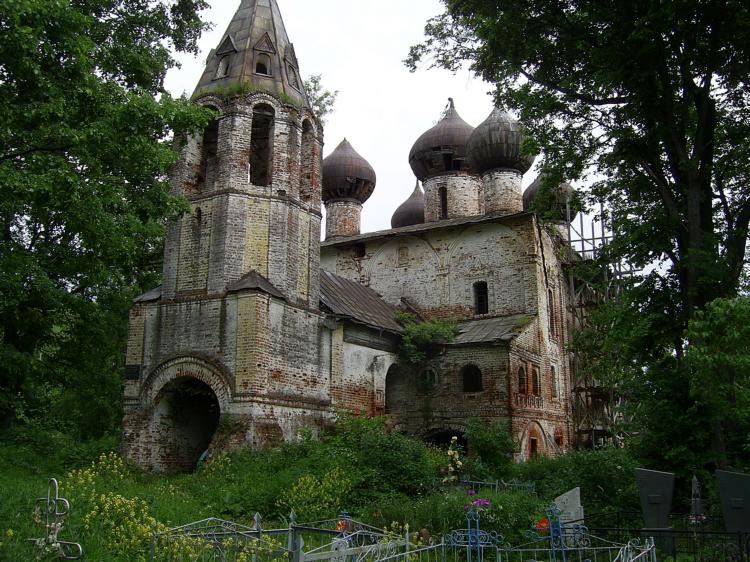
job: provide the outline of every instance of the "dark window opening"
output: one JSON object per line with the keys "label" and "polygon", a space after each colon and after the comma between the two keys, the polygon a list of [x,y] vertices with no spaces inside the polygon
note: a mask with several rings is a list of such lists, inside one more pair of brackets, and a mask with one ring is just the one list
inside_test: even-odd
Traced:
{"label": "dark window opening", "polygon": [[475,314],[480,315],[489,314],[488,286],[486,282],[478,282],[473,285],[474,291]]}
{"label": "dark window opening", "polygon": [[316,151],[314,139],[314,132],[310,121],[306,119],[303,124],[301,143],[301,183],[300,196],[303,201],[311,201],[313,197],[315,187],[313,180],[313,176],[317,176],[319,172],[316,172],[317,167],[315,161],[317,152]]}
{"label": "dark window opening", "polygon": [[529,439],[529,451],[530,457],[536,457],[538,454],[538,441],[537,439],[533,437]]}
{"label": "dark window opening", "polygon": [[288,73],[288,77],[290,85],[296,89],[300,90],[299,82],[296,70],[291,66],[287,66]]}
{"label": "dark window opening", "polygon": [[540,373],[538,367],[532,367],[532,394],[535,396],[541,396],[541,386]]}
{"label": "dark window opening", "polygon": [[353,253],[355,258],[364,258],[366,255],[366,246],[363,244],[355,244],[353,247]]}
{"label": "dark window opening", "polygon": [[443,159],[444,169],[447,171],[451,171],[453,168],[453,155],[451,154],[443,154]]}
{"label": "dark window opening", "polygon": [[272,156],[274,113],[273,108],[264,104],[255,107],[253,114],[251,139],[250,164],[250,183],[258,186],[268,186],[271,182]]}
{"label": "dark window opening", "polygon": [[526,369],[523,367],[519,367],[518,374],[518,392],[521,394],[527,394],[527,378]]}
{"label": "dark window opening", "polygon": [[424,392],[429,392],[434,389],[438,382],[438,377],[436,372],[432,369],[425,369],[421,374],[421,380],[420,389]]}
{"label": "dark window opening", "polygon": [[549,332],[552,337],[556,336],[554,316],[554,304],[553,293],[551,289],[548,292],[548,322]]}
{"label": "dark window opening", "polygon": [[269,76],[271,75],[270,69],[271,67],[271,62],[270,57],[266,54],[259,54],[257,55],[255,71],[258,74]]}
{"label": "dark window opening", "polygon": [[448,219],[448,203],[447,188],[443,186],[439,188],[440,208],[440,219]]}
{"label": "dark window opening", "polygon": [[556,427],[554,436],[555,442],[557,446],[562,447],[564,444],[564,436],[562,430]]}
{"label": "dark window opening", "polygon": [[471,392],[479,392],[483,390],[482,379],[482,372],[476,365],[467,365],[462,368],[460,373],[463,385],[463,391],[468,393]]}
{"label": "dark window opening", "polygon": [[201,159],[198,185],[206,189],[211,189],[215,181],[218,165],[218,152],[219,120],[214,120],[205,128],[201,149]]}

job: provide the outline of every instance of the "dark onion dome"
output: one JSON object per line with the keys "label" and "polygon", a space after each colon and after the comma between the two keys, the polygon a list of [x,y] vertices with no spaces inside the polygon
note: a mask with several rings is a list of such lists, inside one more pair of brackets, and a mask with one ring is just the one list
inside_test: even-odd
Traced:
{"label": "dark onion dome", "polygon": [[322,163],[322,198],[324,202],[346,199],[353,199],[363,203],[368,200],[372,194],[376,184],[376,174],[371,165],[360,155],[356,151],[345,138],[338,146]]}
{"label": "dark onion dome", "polygon": [[417,179],[416,187],[409,198],[397,208],[392,217],[391,222],[392,228],[398,228],[422,224],[425,222],[424,216],[425,212],[425,205],[424,194]]}
{"label": "dark onion dome", "polygon": [[[567,221],[566,200],[571,199],[571,222],[577,215],[578,211],[572,200],[575,190],[569,183],[561,183],[554,191],[551,195],[551,204],[546,206],[547,208],[541,210],[543,217],[549,220],[562,221]],[[534,181],[525,191],[523,195],[523,207],[524,211],[530,211],[535,198],[541,189],[544,181],[544,173],[538,175]]]}
{"label": "dark onion dome", "polygon": [[422,181],[447,172],[462,171],[469,171],[469,166],[466,157],[466,144],[474,129],[461,118],[456,111],[453,99],[449,97],[449,106],[442,119],[432,128],[420,136],[411,149],[409,156],[409,163],[415,175]]}
{"label": "dark onion dome", "polygon": [[486,120],[477,127],[469,139],[467,145],[468,158],[472,169],[480,175],[496,169],[512,169],[524,174],[530,169],[536,156],[525,156],[521,154],[521,147],[524,139],[521,124],[508,113],[496,107]]}

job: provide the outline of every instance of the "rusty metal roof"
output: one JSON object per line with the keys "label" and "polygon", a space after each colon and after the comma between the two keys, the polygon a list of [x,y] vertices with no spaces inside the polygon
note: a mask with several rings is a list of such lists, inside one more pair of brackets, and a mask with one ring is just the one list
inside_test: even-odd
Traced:
{"label": "rusty metal roof", "polygon": [[502,317],[476,320],[460,323],[458,325],[459,332],[452,344],[459,345],[481,343],[506,342],[518,336],[523,328],[529,324],[532,320],[534,316],[526,315],[513,315]]}
{"label": "rusty metal roof", "polygon": [[353,281],[348,280],[326,271],[321,271],[321,303],[335,315],[344,318],[375,328],[401,334],[402,328],[395,320],[396,308],[387,303],[373,290]]}

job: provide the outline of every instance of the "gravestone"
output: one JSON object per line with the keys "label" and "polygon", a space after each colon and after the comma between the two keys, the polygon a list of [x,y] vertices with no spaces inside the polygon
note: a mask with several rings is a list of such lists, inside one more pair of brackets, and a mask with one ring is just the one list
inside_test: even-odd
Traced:
{"label": "gravestone", "polygon": [[670,473],[637,468],[635,473],[640,493],[641,504],[646,527],[656,529],[669,527],[669,516],[672,503],[675,475]]}
{"label": "gravestone", "polygon": [[675,548],[674,534],[669,524],[669,517],[671,509],[673,495],[675,475],[670,473],[637,468],[635,472],[636,480],[639,488],[642,510],[645,523],[645,530],[650,532],[659,548],[666,553],[674,554]]}
{"label": "gravestone", "polygon": [[571,523],[584,524],[584,510],[581,501],[581,492],[579,486],[561,495],[554,500],[555,505],[560,509],[560,520],[565,524]]}
{"label": "gravestone", "polygon": [[747,474],[717,470],[715,474],[718,484],[726,530],[732,533],[750,533],[750,475]]}

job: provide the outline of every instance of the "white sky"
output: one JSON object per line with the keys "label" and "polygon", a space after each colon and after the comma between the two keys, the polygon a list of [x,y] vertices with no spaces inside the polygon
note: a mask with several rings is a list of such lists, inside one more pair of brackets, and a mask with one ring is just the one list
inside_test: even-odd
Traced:
{"label": "white sky", "polygon": [[[406,58],[410,46],[422,40],[426,19],[443,12],[440,0],[278,0],[289,38],[294,43],[302,77],[322,73],[324,88],[340,91],[333,113],[326,119],[324,156],[328,156],[345,136],[360,154],[370,162],[378,176],[374,194],[364,206],[361,232],[389,229],[392,212],[411,194],[416,180],[408,163],[408,153],[419,136],[436,123],[447,103],[447,97],[453,97],[459,114],[474,127],[488,116],[492,108],[491,87],[464,70],[456,75],[445,71],[423,69],[411,75],[401,61]],[[208,52],[217,46],[238,5],[240,0],[210,0],[211,9],[204,12],[203,17],[214,24],[214,29],[202,36],[200,57],[180,56],[182,68],[171,71],[167,78],[166,87],[175,95],[192,92],[201,75]],[[524,185],[528,185],[535,175],[533,171],[524,176]]]}

